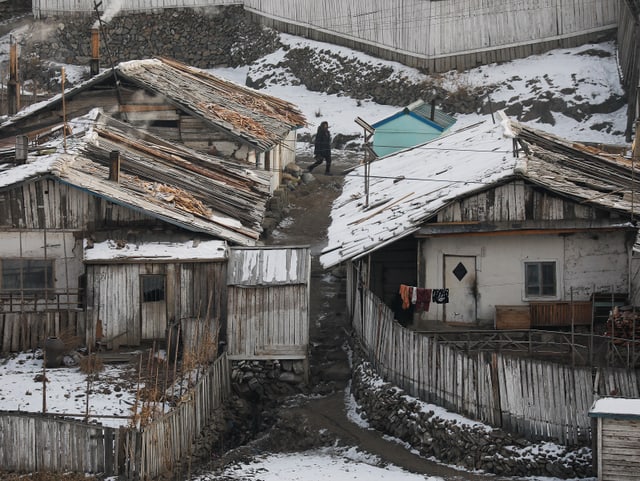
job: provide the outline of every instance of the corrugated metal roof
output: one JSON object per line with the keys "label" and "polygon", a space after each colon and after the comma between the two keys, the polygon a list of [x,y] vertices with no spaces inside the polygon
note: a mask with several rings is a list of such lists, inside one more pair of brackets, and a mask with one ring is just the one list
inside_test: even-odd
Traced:
{"label": "corrugated metal roof", "polygon": [[245,248],[232,248],[229,257],[227,281],[228,285],[252,286],[273,285],[307,284],[310,277],[310,249],[305,247],[264,248],[257,249]]}
{"label": "corrugated metal roof", "polygon": [[[541,133],[505,118],[500,125],[487,121],[454,131],[428,143],[380,159],[370,164],[369,204],[367,208],[364,193],[364,166],[359,167],[346,177],[341,195],[334,201],[328,233],[328,242],[320,258],[322,265],[328,267],[349,259],[358,258],[417,230],[443,207],[459,198],[519,178],[535,183],[549,190],[583,203],[628,214],[633,211],[634,199],[629,193],[634,192],[637,199],[640,184],[633,179],[629,163],[620,158],[614,160],[548,134]],[[520,159],[513,155],[513,143],[515,135],[528,150],[529,154],[520,153]]]}
{"label": "corrugated metal roof", "polygon": [[[138,211],[193,232],[200,232],[241,245],[255,245],[262,231],[261,225],[269,196],[270,173],[250,170],[237,165],[152,136],[94,110],[91,114],[74,120],[71,127],[76,136],[68,138],[66,153],[59,139],[50,145],[57,146],[57,151],[34,162],[5,169],[0,174],[0,187],[5,187],[46,175],[119,205]],[[114,151],[120,152],[121,164],[119,183],[109,180],[110,153]]]}
{"label": "corrugated metal roof", "polygon": [[[306,125],[306,119],[297,106],[291,103],[223,79],[203,70],[164,58],[153,58],[119,63],[113,70],[107,70],[65,92],[65,98],[69,99],[98,85],[115,82],[114,75],[119,81],[127,81],[157,95],[163,96],[167,102],[242,141],[252,145],[260,151],[268,151],[285,138],[291,130]],[[62,95],[59,94],[46,101],[37,103],[19,112],[0,125],[0,130],[10,126],[30,115],[43,112],[62,102]]]}

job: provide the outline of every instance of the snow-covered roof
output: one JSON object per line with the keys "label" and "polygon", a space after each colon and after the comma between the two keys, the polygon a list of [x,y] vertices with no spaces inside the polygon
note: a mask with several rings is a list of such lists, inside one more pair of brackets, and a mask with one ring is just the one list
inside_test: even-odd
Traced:
{"label": "snow-covered roof", "polygon": [[[44,151],[53,152],[41,157],[30,155],[26,165],[7,164],[0,167],[0,189],[7,188],[45,176],[80,189],[113,203],[142,213],[189,231],[202,233],[240,245],[248,246],[255,245],[262,231],[262,221],[269,197],[270,173],[251,170],[234,164],[155,137],[114,119],[95,109],[87,115],[73,120],[70,125],[74,135],[65,140],[66,149],[61,139],[53,139]],[[112,151],[119,151],[121,159],[119,181],[109,180],[109,158]]]}
{"label": "snow-covered roof", "polygon": [[161,261],[221,261],[226,259],[228,255],[227,243],[223,241],[191,241],[170,243],[164,242],[148,242],[134,243],[118,242],[111,240],[98,243],[92,243],[85,238],[84,245],[84,263],[103,263],[123,260],[156,262]]}
{"label": "snow-covered roof", "polygon": [[588,414],[593,417],[615,417],[636,418],[640,418],[640,399],[636,398],[626,398],[605,397],[595,400]]}
{"label": "snow-covered roof", "polygon": [[483,122],[451,134],[442,136],[434,141],[388,156],[370,164],[368,207],[366,203],[364,165],[346,176],[341,195],[334,201],[328,233],[328,243],[321,256],[321,262],[326,268],[348,259],[361,256],[378,248],[387,243],[418,230],[421,224],[451,200],[475,190],[485,189],[486,185],[514,175],[517,160],[512,156],[512,139],[506,137],[502,125]]}
{"label": "snow-covered roof", "polygon": [[[294,104],[278,98],[218,77],[208,71],[163,58],[153,58],[123,62],[112,69],[108,69],[68,90],[64,93],[65,99],[69,99],[96,86],[115,82],[114,77],[120,82],[128,82],[159,96],[167,102],[240,140],[253,146],[260,151],[270,150],[285,138],[291,130],[306,125],[306,118]],[[50,99],[33,105],[19,112],[0,125],[0,137],[4,137],[3,132],[13,132],[12,127],[17,127],[21,121],[31,116],[55,108],[62,102],[62,94],[57,94]]]}
{"label": "snow-covered roof", "polygon": [[[382,158],[370,164],[368,204],[365,193],[365,166],[361,166],[346,176],[341,195],[334,201],[328,233],[328,242],[320,257],[323,267],[330,267],[346,260],[358,258],[417,231],[442,208],[460,198],[518,178],[527,180],[559,195],[571,198],[586,204],[624,213],[632,212],[634,204],[633,195],[626,194],[640,191],[629,163],[623,159],[607,159],[586,148],[534,130],[508,119],[500,113],[500,124],[488,120],[456,129],[432,141]],[[518,156],[514,155],[514,146],[520,149]]]}

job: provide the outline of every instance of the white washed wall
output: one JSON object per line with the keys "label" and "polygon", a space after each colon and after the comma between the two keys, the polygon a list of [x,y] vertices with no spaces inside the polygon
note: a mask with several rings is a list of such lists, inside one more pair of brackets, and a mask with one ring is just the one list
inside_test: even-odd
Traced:
{"label": "white washed wall", "polygon": [[[530,0],[526,2],[507,0],[455,0],[433,1],[402,0],[157,0],[126,0],[121,11],[146,11],[167,8],[189,8],[236,4],[244,4],[246,9],[258,15],[354,41],[421,58],[435,58],[556,40],[613,28],[617,22],[619,0]],[[33,0],[33,12],[36,17],[67,14],[75,12],[92,13],[94,0]],[[110,1],[102,0],[108,11]]]}
{"label": "white washed wall", "polygon": [[[477,301],[477,319],[488,321],[493,319],[496,305],[525,305],[523,262],[541,260],[557,261],[558,267],[558,281],[562,298],[556,300],[569,301],[572,287],[575,301],[588,300],[594,288],[597,292],[611,287],[617,292],[626,292],[629,277],[628,256],[625,248],[625,232],[602,233],[597,239],[589,234],[577,234],[565,237],[557,235],[440,237],[424,240],[422,250],[426,263],[425,288],[442,288],[444,255],[475,256],[477,263],[477,287],[480,295]],[[442,305],[432,303],[425,317],[431,320],[443,319]]]}

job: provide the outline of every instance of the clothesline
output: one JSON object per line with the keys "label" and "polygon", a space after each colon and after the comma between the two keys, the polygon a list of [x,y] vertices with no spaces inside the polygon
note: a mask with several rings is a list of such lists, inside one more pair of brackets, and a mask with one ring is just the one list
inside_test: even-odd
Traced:
{"label": "clothesline", "polygon": [[427,312],[429,309],[431,301],[438,304],[444,304],[449,302],[449,288],[439,288],[435,289],[423,288],[401,284],[400,287],[399,292],[402,299],[402,308],[406,310],[410,308],[411,305],[415,305],[415,308]]}

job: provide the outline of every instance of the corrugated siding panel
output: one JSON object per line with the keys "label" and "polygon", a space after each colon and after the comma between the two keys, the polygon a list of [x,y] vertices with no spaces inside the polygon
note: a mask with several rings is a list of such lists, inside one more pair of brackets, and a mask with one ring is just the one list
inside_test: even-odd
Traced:
{"label": "corrugated siding panel", "polygon": [[296,247],[294,248],[258,248],[254,249],[248,248],[231,248],[227,278],[227,284],[232,285],[254,286],[261,285],[282,285],[308,282],[310,269],[310,249],[305,247]]}

